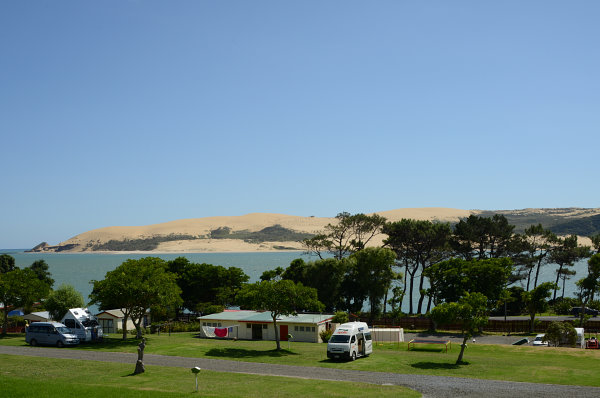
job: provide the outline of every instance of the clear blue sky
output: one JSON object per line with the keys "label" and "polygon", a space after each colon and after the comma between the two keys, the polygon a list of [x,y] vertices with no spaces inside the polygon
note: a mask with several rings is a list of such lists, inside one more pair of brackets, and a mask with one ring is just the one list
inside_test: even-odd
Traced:
{"label": "clear blue sky", "polygon": [[42,241],[54,244],[90,229],[115,225],[144,225],[186,218],[266,212],[308,216],[333,216],[341,211],[369,212],[408,207],[440,206],[467,209],[511,209],[531,207],[599,207],[598,154],[600,139],[600,7],[599,1],[346,1],[4,1],[0,2],[0,248],[29,248]]}

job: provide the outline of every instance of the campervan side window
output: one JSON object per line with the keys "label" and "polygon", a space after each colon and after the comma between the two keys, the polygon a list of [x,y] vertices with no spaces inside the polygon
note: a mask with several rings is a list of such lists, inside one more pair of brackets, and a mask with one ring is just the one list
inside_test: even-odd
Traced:
{"label": "campervan side window", "polygon": [[76,328],[75,323],[76,322],[72,319],[65,319],[64,322],[65,326],[71,329],[72,329]]}
{"label": "campervan side window", "polygon": [[351,343],[355,343],[356,339],[355,341],[355,336],[353,335],[351,339]]}
{"label": "campervan side window", "polygon": [[371,333],[365,333],[364,335],[366,340],[372,340]]}

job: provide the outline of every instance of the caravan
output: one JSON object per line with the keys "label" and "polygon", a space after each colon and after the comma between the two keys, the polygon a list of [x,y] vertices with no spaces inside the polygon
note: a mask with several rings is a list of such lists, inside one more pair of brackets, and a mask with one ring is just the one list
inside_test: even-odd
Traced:
{"label": "caravan", "polygon": [[333,359],[339,359],[341,358],[354,360],[359,357],[371,354],[373,350],[372,345],[372,339],[370,330],[367,324],[363,322],[350,322],[339,325],[328,342],[327,349],[327,357]]}
{"label": "caravan", "polygon": [[68,310],[66,314],[62,318],[61,322],[68,328],[83,342],[102,340],[103,336],[103,331],[96,318],[89,312],[87,308],[73,308]]}

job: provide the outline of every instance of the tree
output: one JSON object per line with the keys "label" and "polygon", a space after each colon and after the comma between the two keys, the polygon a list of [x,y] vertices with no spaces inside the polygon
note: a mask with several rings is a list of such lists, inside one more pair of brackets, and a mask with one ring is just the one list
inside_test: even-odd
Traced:
{"label": "tree", "polygon": [[581,302],[580,321],[580,327],[583,327],[585,310],[589,302],[593,300],[595,293],[600,286],[600,254],[594,254],[588,261],[588,275],[577,282],[578,292],[578,296]]}
{"label": "tree", "polygon": [[592,240],[592,245],[596,254],[600,253],[600,233],[598,233],[598,234],[590,236],[591,242]]}
{"label": "tree", "polygon": [[7,254],[3,254],[1,255],[0,256],[0,274],[3,274],[14,270],[15,268],[15,258]]}
{"label": "tree", "polygon": [[126,339],[127,329],[126,330],[127,318],[131,319],[136,329],[138,339],[142,337],[141,324],[144,316],[151,307],[175,307],[181,304],[180,296],[181,291],[176,282],[176,275],[168,271],[167,263],[162,259],[154,257],[146,257],[138,260],[128,259],[114,270],[106,273],[105,279],[98,281],[92,281],[93,289],[90,295],[91,303],[98,304],[101,310],[118,308],[124,313],[123,330],[123,339]]}
{"label": "tree", "polygon": [[546,300],[551,296],[551,291],[555,288],[555,284],[550,282],[546,282],[537,286],[530,291],[526,291],[522,293],[522,298],[530,318],[530,332],[534,333],[534,322],[536,313],[543,312],[547,308],[548,304]]}
{"label": "tree", "polygon": [[426,275],[432,282],[431,293],[438,302],[457,302],[466,292],[470,293],[479,292],[489,299],[489,308],[493,308],[501,296],[513,268],[512,260],[508,258],[499,258],[469,261],[458,258],[454,258],[431,266],[425,271]]}
{"label": "tree", "polygon": [[46,262],[42,259],[43,260],[38,260],[33,263],[29,268],[34,271],[38,278],[39,279],[51,288],[54,283],[54,279],[51,278],[51,274],[48,270],[49,268]]}
{"label": "tree", "polygon": [[528,274],[526,291],[529,291],[531,275],[533,270],[535,270],[535,274],[533,288],[537,286],[540,271],[543,265],[548,263],[549,258],[555,243],[557,242],[557,236],[549,230],[543,228],[541,224],[536,225],[532,225],[525,230],[524,237],[526,244],[526,249]]}
{"label": "tree", "polygon": [[[11,307],[16,308],[22,307],[29,308],[37,301],[39,301],[48,295],[50,287],[38,278],[37,274],[31,268],[20,269],[15,267],[12,271],[0,274],[0,302],[4,303],[3,313],[4,317],[3,324],[7,326],[8,318],[8,313]],[[7,331],[5,326],[3,330],[3,336]]]}
{"label": "tree", "polygon": [[187,260],[176,259],[177,264],[168,263],[170,269],[177,269],[178,275],[177,284],[181,290],[182,306],[190,310],[205,312],[207,308],[211,308],[215,306],[226,307],[232,304],[235,298],[237,291],[241,288],[242,284],[248,281],[249,277],[238,267],[231,267],[215,266],[211,264],[204,263],[200,264],[195,263],[191,263]]}
{"label": "tree", "polygon": [[274,327],[277,350],[281,350],[279,330],[277,326],[277,318],[281,316],[295,315],[300,311],[307,310],[314,311],[318,311],[322,309],[322,305],[317,299],[317,293],[314,288],[306,287],[299,283],[297,284],[290,280],[280,280],[278,281],[263,281],[245,285],[240,291],[237,297],[237,301],[242,307],[255,310],[264,310],[270,312]]}
{"label": "tree", "polygon": [[355,278],[360,291],[365,292],[369,299],[371,316],[381,313],[381,304],[382,300],[392,286],[393,281],[399,278],[399,275],[393,271],[396,255],[392,250],[385,248],[367,248],[353,254],[351,257],[356,260]]}
{"label": "tree", "polygon": [[353,215],[347,212],[343,212],[336,215],[337,222],[326,225],[323,232],[303,241],[307,253],[314,254],[323,259],[322,253],[326,251],[331,253],[335,258],[339,260],[357,251],[364,249],[371,239],[379,233],[386,220],[384,217],[374,214],[369,216],[361,213]]}
{"label": "tree", "polygon": [[577,335],[573,325],[567,322],[555,322],[550,323],[546,330],[545,334],[545,338],[549,343],[549,345],[558,346],[564,342],[568,345],[574,345],[576,341]]}
{"label": "tree", "polygon": [[492,218],[473,215],[469,216],[466,220],[461,220],[455,226],[453,236],[450,243],[456,254],[467,260],[476,259],[496,258],[506,256],[509,250],[510,242],[515,226],[509,224],[505,216],[496,214]]}
{"label": "tree", "polygon": [[85,303],[82,294],[75,289],[72,285],[65,284],[61,284],[58,289],[51,292],[44,303],[44,307],[48,310],[52,319],[60,321],[70,308],[79,308],[84,307]]}
{"label": "tree", "polygon": [[558,283],[561,276],[568,274],[564,272],[565,268],[573,266],[575,262],[590,256],[590,248],[585,246],[582,247],[578,246],[576,234],[571,236],[557,239],[557,245],[551,253],[551,262],[558,265],[557,274],[555,283],[556,285],[553,296],[553,302],[556,298],[556,293],[558,289]]}
{"label": "tree", "polygon": [[[446,223],[434,223],[430,221],[423,221],[407,219],[403,219],[397,222],[386,223],[381,231],[389,237],[384,240],[384,244],[395,252],[398,260],[405,270],[405,280],[403,296],[406,289],[406,284],[409,283],[409,313],[414,314],[413,302],[414,281],[418,271],[423,271],[433,264],[437,263],[447,258],[449,254],[448,247],[448,241],[451,235],[450,225]],[[423,301],[425,296],[423,285],[425,275],[421,273],[419,284],[420,297],[418,303],[417,313],[421,313]],[[427,307],[430,308],[431,296]]]}
{"label": "tree", "polygon": [[487,311],[487,304],[488,300],[482,293],[467,293],[457,301],[459,302],[450,302],[441,304],[433,308],[430,315],[436,324],[447,324],[460,323],[463,339],[459,355],[455,364],[462,364],[467,340],[475,334],[480,328],[486,324],[488,320]]}

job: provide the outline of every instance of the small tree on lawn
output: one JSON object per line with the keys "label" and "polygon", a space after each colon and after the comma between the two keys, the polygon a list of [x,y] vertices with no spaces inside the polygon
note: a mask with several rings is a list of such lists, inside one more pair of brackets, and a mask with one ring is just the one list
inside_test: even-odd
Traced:
{"label": "small tree on lawn", "polygon": [[255,310],[264,310],[270,312],[273,323],[275,334],[277,350],[281,350],[280,343],[280,337],[277,325],[277,318],[283,315],[295,315],[300,311],[320,311],[324,306],[318,301],[316,289],[304,286],[300,283],[297,284],[290,280],[272,280],[270,281],[264,281],[246,285],[239,291],[237,298],[238,303],[243,307]]}
{"label": "small tree on lawn", "polygon": [[555,283],[550,282],[546,282],[537,286],[530,291],[522,292],[522,299],[525,304],[528,313],[530,317],[530,332],[533,333],[534,329],[534,322],[536,313],[544,312],[548,305],[547,300],[551,295],[556,286]]}
{"label": "small tree on lawn", "polygon": [[430,315],[436,324],[445,324],[460,323],[463,336],[463,341],[459,355],[455,364],[462,364],[467,340],[475,334],[480,328],[486,324],[488,320],[487,311],[487,297],[480,293],[476,292],[472,293],[467,293],[456,302],[443,303],[433,308]]}

